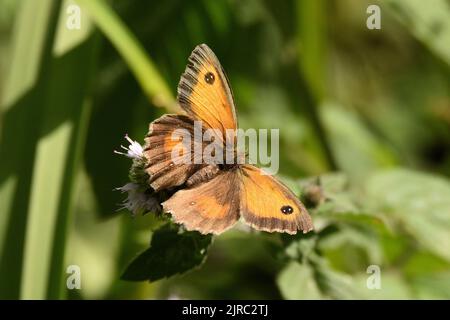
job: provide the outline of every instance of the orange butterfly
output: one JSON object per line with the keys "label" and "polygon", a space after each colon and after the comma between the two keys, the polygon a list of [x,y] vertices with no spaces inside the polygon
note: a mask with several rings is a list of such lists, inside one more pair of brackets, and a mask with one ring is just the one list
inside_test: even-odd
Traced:
{"label": "orange butterfly", "polygon": [[[173,132],[181,127],[194,135],[194,121],[202,121],[203,126],[202,130],[213,129],[220,130],[219,142],[225,150],[226,129],[237,130],[237,122],[232,92],[226,75],[216,56],[207,45],[201,44],[195,48],[189,58],[188,64],[178,86],[178,102],[188,115],[165,115],[151,123],[149,132],[145,140],[144,154],[148,161],[146,170],[150,177],[149,183],[156,192],[176,187],[181,188],[162,204],[164,211],[170,213],[175,221],[184,225],[187,230],[195,230],[205,234],[211,233],[219,234],[231,227],[242,217],[245,222],[256,229],[271,232],[285,232],[295,235],[298,229],[305,233],[313,229],[311,218],[303,204],[299,200],[288,188],[271,176],[263,175],[258,167],[247,164],[236,164],[232,165],[208,163],[191,163],[175,160],[172,152],[179,141],[173,139]],[[193,140],[189,154],[181,152],[180,157],[191,157],[195,146],[205,147],[201,141]]]}

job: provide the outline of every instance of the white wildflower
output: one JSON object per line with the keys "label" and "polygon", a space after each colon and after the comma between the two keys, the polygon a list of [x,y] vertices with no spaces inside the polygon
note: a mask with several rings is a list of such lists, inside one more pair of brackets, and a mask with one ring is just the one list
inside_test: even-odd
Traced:
{"label": "white wildflower", "polygon": [[121,148],[126,151],[126,153],[114,150],[115,154],[120,154],[128,157],[132,159],[137,159],[143,157],[143,147],[137,141],[133,141],[126,133],[125,138],[129,143],[130,143],[128,147],[121,145]]}
{"label": "white wildflower", "polygon": [[132,212],[133,215],[142,214],[146,213],[150,211],[154,212],[158,212],[161,210],[159,202],[154,195],[149,194],[142,190],[142,188],[139,184],[130,182],[121,187],[115,189],[127,194],[127,197],[122,204],[122,207],[119,209],[127,209]]}

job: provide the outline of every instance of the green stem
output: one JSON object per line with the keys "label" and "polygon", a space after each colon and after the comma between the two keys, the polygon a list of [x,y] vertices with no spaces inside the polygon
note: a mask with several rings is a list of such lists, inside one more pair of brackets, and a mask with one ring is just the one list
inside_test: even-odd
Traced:
{"label": "green stem", "polygon": [[90,16],[99,28],[112,43],[128,65],[151,103],[157,106],[166,108],[170,113],[179,110],[169,87],[158,71],[154,63],[150,60],[143,47],[116,13],[102,0],[76,0],[77,3],[88,12]]}

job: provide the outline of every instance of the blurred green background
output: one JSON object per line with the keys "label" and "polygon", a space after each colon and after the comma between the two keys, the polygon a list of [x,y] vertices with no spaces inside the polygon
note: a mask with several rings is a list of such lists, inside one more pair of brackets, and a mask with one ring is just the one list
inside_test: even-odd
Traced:
{"label": "blurred green background", "polygon": [[[354,299],[450,299],[450,1],[389,0],[383,1],[335,0],[302,1],[234,0],[165,1],[39,0],[0,0],[0,298],[17,299],[146,299],[153,298]],[[280,176],[297,192],[306,192],[319,174],[325,200],[310,210],[317,230],[307,235],[290,236],[253,232],[240,225],[213,240],[206,263],[192,272],[152,283],[122,281],[119,277],[133,258],[147,247],[158,222],[152,214],[133,219],[127,211],[116,211],[125,196],[112,190],[126,183],[130,162],[112,153],[123,141],[125,132],[141,143],[151,121],[165,113],[176,110],[174,94],[192,48],[205,42],[216,52],[232,83],[241,128],[280,128]],[[81,290],[66,290],[67,267],[74,264],[81,267]],[[381,30],[368,30],[366,8],[372,3],[381,7]],[[371,290],[366,287],[368,265],[378,265],[381,270],[381,290]],[[72,30],[66,26],[75,4],[80,6],[81,28]]]}

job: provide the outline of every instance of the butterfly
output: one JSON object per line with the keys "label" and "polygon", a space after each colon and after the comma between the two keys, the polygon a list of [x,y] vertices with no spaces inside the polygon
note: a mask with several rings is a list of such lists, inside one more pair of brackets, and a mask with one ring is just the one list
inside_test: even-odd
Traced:
{"label": "butterfly", "polygon": [[[263,231],[296,234],[299,229],[305,233],[314,229],[311,218],[302,202],[283,184],[272,176],[263,174],[259,168],[246,163],[228,165],[219,163],[200,163],[184,161],[176,161],[186,157],[193,157],[193,151],[196,147],[205,148],[204,142],[195,139],[189,142],[192,148],[186,149],[174,156],[174,148],[179,144],[181,139],[174,139],[174,131],[182,129],[194,135],[196,121],[201,121],[202,125],[201,130],[213,129],[219,133],[216,140],[223,150],[229,148],[225,143],[227,130],[236,130],[238,126],[233,95],[227,76],[213,51],[205,43],[196,47],[189,57],[187,67],[181,77],[178,87],[178,103],[186,114],[166,114],[151,123],[145,140],[144,155],[147,160],[146,171],[149,176],[149,184],[156,191],[177,189],[162,205],[164,211],[170,214],[175,222],[183,225],[188,230],[196,230],[203,234],[219,234],[232,227],[240,218],[251,227]],[[238,155],[235,151],[232,156],[237,160]]]}

